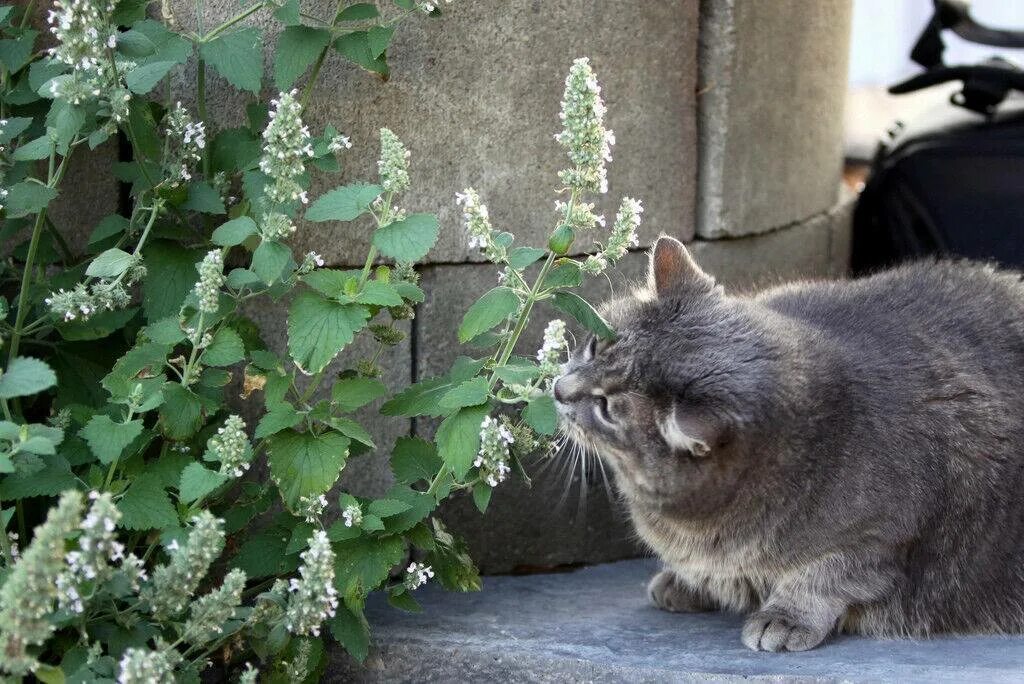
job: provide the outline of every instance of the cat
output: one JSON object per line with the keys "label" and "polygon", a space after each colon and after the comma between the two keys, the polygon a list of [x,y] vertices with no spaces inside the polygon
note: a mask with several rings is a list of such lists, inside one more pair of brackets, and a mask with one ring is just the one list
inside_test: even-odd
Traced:
{"label": "cat", "polygon": [[640,538],[662,559],[665,568],[650,580],[648,596],[661,609],[680,612],[722,610],[746,613],[741,642],[755,651],[805,651],[839,631],[887,637],[953,632],[1024,632],[1024,287],[1020,274],[970,262],[915,263],[859,280],[791,283],[748,296],[729,294],[696,264],[682,243],[662,236],[652,250],[647,284],[600,309],[617,334],[613,342],[592,338],[574,351],[553,387],[557,410],[571,437],[595,449],[610,468]]}

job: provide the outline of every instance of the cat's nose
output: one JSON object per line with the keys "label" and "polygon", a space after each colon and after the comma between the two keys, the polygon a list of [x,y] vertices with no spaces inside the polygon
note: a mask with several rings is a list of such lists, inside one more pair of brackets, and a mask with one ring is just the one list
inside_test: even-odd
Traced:
{"label": "cat's nose", "polygon": [[553,394],[556,401],[563,403],[567,401],[568,397],[566,391],[565,377],[560,377],[555,382],[553,386]]}
{"label": "cat's nose", "polygon": [[570,373],[562,376],[557,379],[553,386],[553,393],[555,400],[561,403],[568,403],[574,401],[580,393],[580,384],[579,379]]}

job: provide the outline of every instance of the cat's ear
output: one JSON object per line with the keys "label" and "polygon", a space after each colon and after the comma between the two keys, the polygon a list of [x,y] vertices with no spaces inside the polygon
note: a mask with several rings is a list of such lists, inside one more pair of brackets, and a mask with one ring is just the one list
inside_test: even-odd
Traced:
{"label": "cat's ear", "polygon": [[723,430],[714,417],[706,412],[674,400],[672,405],[660,419],[658,425],[660,434],[670,448],[697,458],[708,457],[711,453],[712,447],[722,440]]}
{"label": "cat's ear", "polygon": [[662,296],[680,288],[693,287],[710,290],[714,287],[714,279],[701,270],[683,244],[674,238],[663,235],[656,241],[651,253],[649,272],[649,280],[656,294]]}

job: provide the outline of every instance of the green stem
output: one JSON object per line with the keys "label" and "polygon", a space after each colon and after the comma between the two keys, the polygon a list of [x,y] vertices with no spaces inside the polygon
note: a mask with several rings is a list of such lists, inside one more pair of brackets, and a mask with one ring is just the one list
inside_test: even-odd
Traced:
{"label": "green stem", "polygon": [[264,2],[260,2],[250,7],[229,19],[209,32],[201,36],[201,42],[207,42],[215,38],[224,31],[229,28],[242,21],[256,12],[266,7],[268,3]]}
{"label": "green stem", "polygon": [[330,44],[327,45],[320,52],[313,66],[302,93],[300,100],[300,105],[304,113],[313,91],[313,88],[329,50]]}
{"label": "green stem", "polygon": [[35,2],[35,0],[29,0],[23,12],[20,23],[19,28],[25,28],[28,24],[33,14],[33,10]]}
{"label": "green stem", "polygon": [[74,256],[68,243],[49,217],[46,217],[46,228],[56,242],[63,256],[66,265],[74,260]]}
{"label": "green stem", "polygon": [[[206,130],[209,130],[207,113],[206,98],[206,65],[204,59],[197,59],[197,108],[199,118]],[[203,168],[203,173],[205,178],[210,178],[210,168],[211,158],[209,150],[210,146],[204,146],[202,162]]]}
{"label": "green stem", "polygon": [[188,360],[182,370],[182,376],[181,385],[187,388],[191,373],[192,365],[195,363],[199,347],[196,341],[201,341],[204,329],[205,312],[201,310],[199,316],[196,327],[195,339],[192,343],[192,349]]}

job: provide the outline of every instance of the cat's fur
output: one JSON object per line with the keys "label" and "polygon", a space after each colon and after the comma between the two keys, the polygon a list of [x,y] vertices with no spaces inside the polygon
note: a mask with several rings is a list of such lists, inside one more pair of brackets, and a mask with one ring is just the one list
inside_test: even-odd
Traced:
{"label": "cat's fur", "polygon": [[741,640],[752,649],[775,651],[812,649],[836,629],[883,636],[922,635],[938,632],[1024,632],[1024,285],[1019,274],[972,263],[917,263],[861,280],[789,284],[750,297],[730,295],[699,269],[680,242],[662,237],[652,255],[650,283],[602,310],[618,333],[614,343],[593,341],[576,351],[554,388],[559,410],[572,435],[593,446],[610,466],[640,536],[663,559],[666,568],[652,579],[648,593],[659,607],[679,611],[730,609],[748,614]]}

